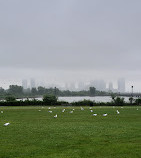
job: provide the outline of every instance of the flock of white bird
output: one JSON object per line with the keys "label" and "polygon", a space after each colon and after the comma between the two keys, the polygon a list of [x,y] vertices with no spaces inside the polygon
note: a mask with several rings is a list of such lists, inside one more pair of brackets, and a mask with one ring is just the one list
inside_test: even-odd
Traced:
{"label": "flock of white bird", "polygon": [[[51,109],[51,107],[47,108],[50,110],[48,112],[50,113],[54,112],[49,109]],[[73,109],[68,113],[73,113],[75,109]],[[107,116],[109,114],[105,113],[101,116]],[[92,111],[93,113],[92,107],[89,108],[91,113]],[[57,118],[58,117],[57,113],[55,116],[54,114],[54,118]],[[91,115],[95,116],[99,115],[95,113]],[[79,108],[83,111],[85,109],[82,107]],[[67,109],[63,109],[62,112],[64,113],[66,110]],[[117,112],[116,110],[117,114],[121,114],[120,113],[117,109]],[[40,111],[42,110],[37,110]],[[43,106],[42,108],[44,108]],[[55,106],[54,108],[56,108]],[[113,108],[115,108],[114,106]],[[122,106],[121,108],[123,108]],[[138,109],[137,108],[137,110],[138,110]]]}
{"label": "flock of white bird", "polygon": [[[51,110],[51,107],[48,107],[49,112],[48,110],[48,112],[50,113],[54,112]],[[10,123],[8,122],[3,125],[6,126],[10,125]],[[119,116],[120,113],[119,110],[116,110],[116,112]],[[83,107],[79,107],[81,108],[79,109],[83,111],[85,109]],[[75,109],[73,109],[68,113],[73,113]],[[108,115],[109,114],[105,113],[101,116],[105,116],[104,117]],[[92,107],[89,108],[91,113],[92,111],[93,113]],[[57,113],[55,116],[54,114],[54,118],[57,118],[58,117]],[[95,113],[91,115],[96,116],[99,115]],[[64,113],[66,110],[67,109],[63,109],[62,112]],[[1,111],[1,115],[2,114],[5,112]],[[38,110],[39,112],[42,110]],[[113,108],[115,108],[114,105]],[[43,106],[42,108],[44,108]],[[55,106],[54,108],[56,108]],[[121,108],[123,108],[122,106]],[[138,108],[137,109],[138,111]]]}

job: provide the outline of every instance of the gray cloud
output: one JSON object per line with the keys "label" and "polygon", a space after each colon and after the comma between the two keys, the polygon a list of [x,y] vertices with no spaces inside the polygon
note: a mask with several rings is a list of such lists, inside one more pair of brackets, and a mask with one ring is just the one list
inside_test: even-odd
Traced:
{"label": "gray cloud", "polygon": [[140,0],[121,0],[117,1],[109,0],[88,0],[90,1],[82,0],[27,0],[20,1],[18,0],[0,0],[0,64],[1,72],[6,70],[5,75],[1,73],[1,77],[1,78],[13,76],[10,69],[15,73],[15,77],[23,78],[22,74],[28,73],[27,77],[32,75],[36,77],[41,73],[44,78],[48,77],[48,75],[44,75],[46,72],[55,78],[55,73],[57,79],[61,71],[61,74],[65,80],[69,80],[68,74],[77,74],[77,80],[84,78],[91,80],[95,78],[102,78],[104,77],[112,80],[121,76],[126,78],[127,82],[132,82],[137,85],[139,91],[140,88],[138,83],[141,78],[140,73],[141,61],[140,63],[141,55],[141,47],[140,43],[141,39],[141,21],[139,20],[141,16],[141,12],[140,8],[141,2]]}

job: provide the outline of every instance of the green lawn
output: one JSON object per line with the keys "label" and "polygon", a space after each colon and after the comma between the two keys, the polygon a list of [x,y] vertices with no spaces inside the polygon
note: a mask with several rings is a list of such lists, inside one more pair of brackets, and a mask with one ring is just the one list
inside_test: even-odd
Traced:
{"label": "green lawn", "polygon": [[[138,107],[123,107],[125,108],[117,107],[93,107],[94,112],[91,114],[89,107],[84,107],[84,111],[80,110],[80,107],[68,107],[64,113],[62,113],[62,109],[64,109],[64,107],[50,108],[54,112],[49,113],[48,107],[0,107],[0,111],[4,111],[0,115],[0,158],[137,158],[141,157],[141,107],[137,108]],[[4,126],[5,122],[10,122],[10,125]],[[73,108],[75,109],[73,113],[69,113]],[[120,114],[115,113],[118,108]],[[97,116],[92,116],[93,113],[97,113]],[[106,116],[101,116],[105,113],[109,114]],[[54,118],[57,113],[58,117]],[[37,110],[41,109],[41,111]]]}

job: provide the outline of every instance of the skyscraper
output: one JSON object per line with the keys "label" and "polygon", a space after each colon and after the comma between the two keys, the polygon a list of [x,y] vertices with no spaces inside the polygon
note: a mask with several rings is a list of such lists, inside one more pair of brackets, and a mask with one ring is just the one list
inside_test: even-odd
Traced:
{"label": "skyscraper", "polygon": [[78,84],[78,90],[84,90],[85,86],[84,82],[80,81]]}
{"label": "skyscraper", "polygon": [[112,92],[113,92],[113,83],[111,81],[109,84],[109,91]]}
{"label": "skyscraper", "polygon": [[23,89],[27,89],[27,80],[22,80],[22,85]]}
{"label": "skyscraper", "polygon": [[105,84],[104,80],[95,80],[90,82],[90,86],[94,86],[97,90],[102,91],[106,91],[106,82]]}
{"label": "skyscraper", "polygon": [[124,93],[125,91],[125,79],[124,78],[120,78],[119,80],[118,78],[118,92],[120,92]]}
{"label": "skyscraper", "polygon": [[36,87],[35,80],[33,79],[30,80],[30,85],[31,89]]}

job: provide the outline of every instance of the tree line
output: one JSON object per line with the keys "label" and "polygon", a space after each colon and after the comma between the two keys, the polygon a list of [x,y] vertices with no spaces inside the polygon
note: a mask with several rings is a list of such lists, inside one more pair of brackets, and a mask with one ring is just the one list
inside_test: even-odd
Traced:
{"label": "tree line", "polygon": [[53,88],[47,88],[39,86],[38,88],[27,89],[23,89],[23,87],[22,86],[14,85],[10,85],[8,89],[6,90],[2,88],[0,88],[0,99],[4,99],[6,95],[7,96],[15,96],[16,98],[31,97],[36,97],[46,95],[44,94],[59,96],[99,96],[97,95],[102,96],[109,95],[109,93],[101,91],[96,90],[96,88],[94,87],[90,87],[89,90],[76,91],[64,90],[60,90],[60,89],[55,87]]}
{"label": "tree line", "polygon": [[[112,95],[112,101],[110,102],[105,103],[103,102],[96,103],[95,101],[87,100],[83,99],[85,100],[69,103],[65,101],[58,101],[58,97],[54,95],[49,95],[47,94],[43,96],[43,100],[42,101],[35,99],[29,100],[31,99],[21,100],[17,101],[15,97],[13,96],[9,96],[5,97],[5,100],[1,101],[0,102],[0,106],[41,106],[39,105],[46,106],[124,106],[137,105],[141,105],[141,99],[133,99],[132,97],[132,102],[125,102],[123,97],[115,96]],[[131,98],[128,99],[131,101]]]}

